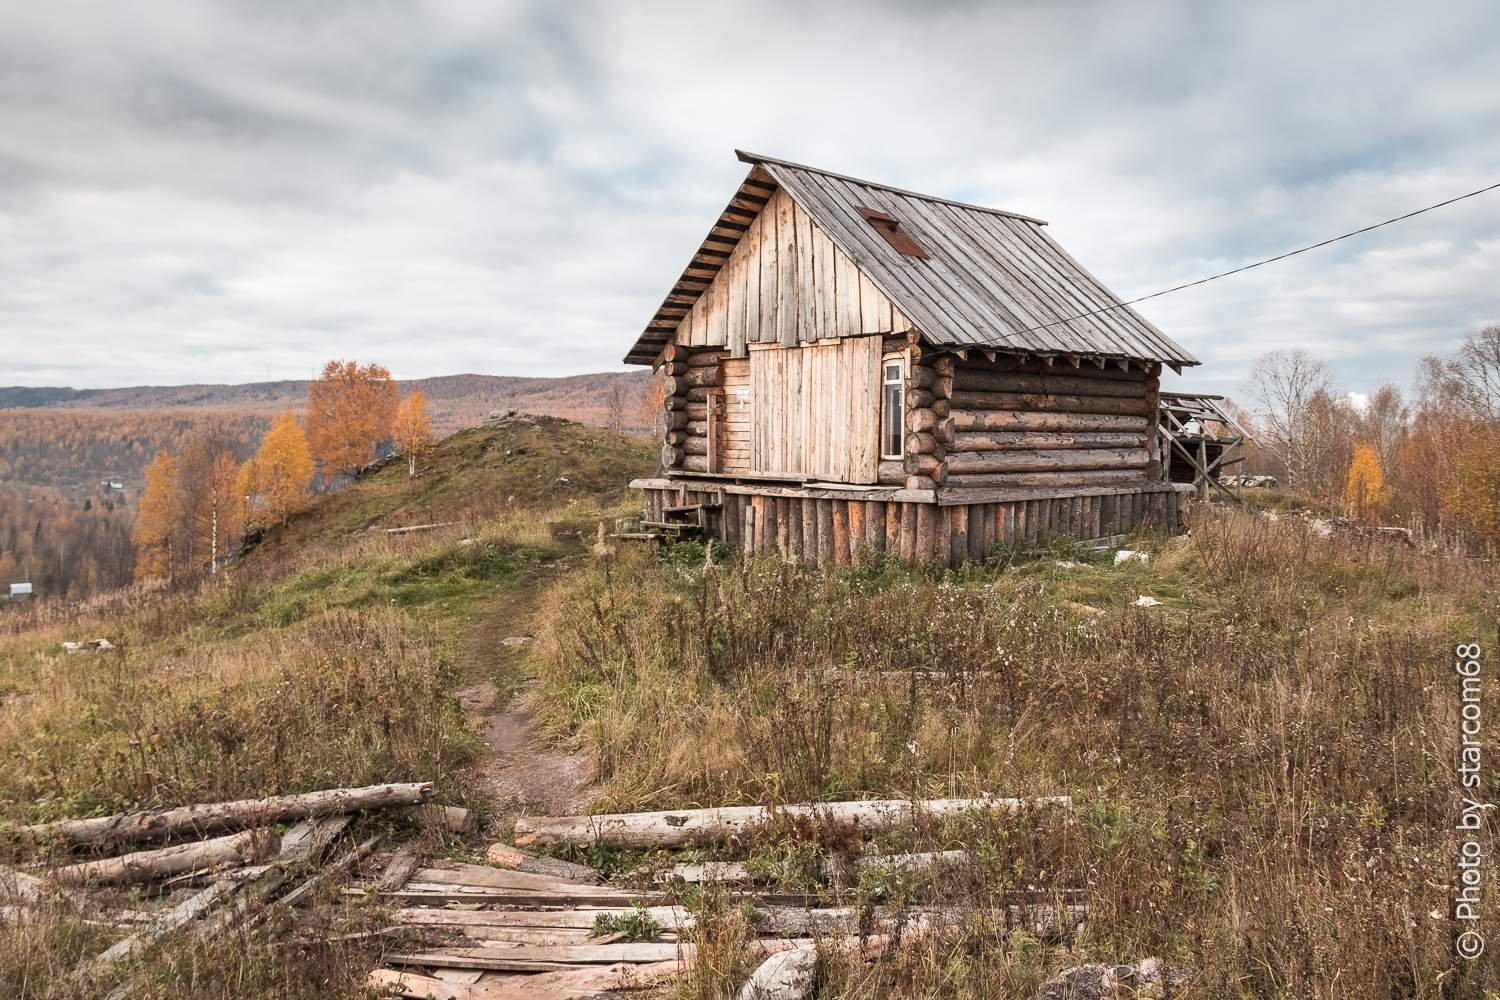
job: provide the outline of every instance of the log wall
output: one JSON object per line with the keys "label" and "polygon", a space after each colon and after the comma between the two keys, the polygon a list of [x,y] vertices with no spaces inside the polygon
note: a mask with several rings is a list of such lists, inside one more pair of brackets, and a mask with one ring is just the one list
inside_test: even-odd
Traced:
{"label": "log wall", "polygon": [[949,420],[934,423],[945,435],[933,473],[939,483],[949,487],[1032,487],[1063,488],[1135,483],[1160,480],[1155,414],[1159,387],[1159,365],[1101,368],[1088,363],[1075,367],[1002,357],[994,361],[972,355],[967,359],[954,359],[950,379],[935,381],[939,387],[949,386]]}
{"label": "log wall", "polygon": [[644,487],[646,520],[664,520],[664,507],[700,503],[720,505],[711,527],[717,538],[746,552],[819,565],[845,565],[890,554],[911,565],[934,563],[947,566],[988,558],[997,547],[1034,545],[1060,535],[1090,540],[1147,528],[1172,535],[1183,528],[1183,504],[1189,491],[1166,484],[1144,484],[1135,488],[1099,489],[1073,494],[1040,493],[1032,498],[949,504],[905,500],[871,499],[830,491],[767,488],[757,493],[745,487],[722,487],[706,483],[690,487],[683,484]]}

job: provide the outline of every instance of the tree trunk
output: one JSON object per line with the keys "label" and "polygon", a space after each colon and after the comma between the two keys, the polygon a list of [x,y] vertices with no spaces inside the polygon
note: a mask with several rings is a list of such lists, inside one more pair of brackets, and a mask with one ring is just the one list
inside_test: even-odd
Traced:
{"label": "tree trunk", "polygon": [[236,834],[154,850],[137,852],[118,857],[65,866],[54,871],[53,876],[59,883],[128,884],[152,881],[174,875],[211,868],[225,864],[243,861],[251,857],[257,841],[267,836],[264,830],[248,830]]}
{"label": "tree trunk", "polygon": [[[515,827],[517,844],[544,846],[570,841],[583,845],[596,843],[615,848],[678,847],[696,843],[722,842],[771,820],[773,813],[765,807],[747,806],[608,815],[556,817],[521,817]],[[880,800],[790,805],[778,808],[776,814],[825,818],[854,825],[867,832],[903,830],[923,819],[940,817],[975,810],[1015,811],[1032,806],[1072,805],[1068,797],[1056,796],[1033,799],[995,798],[928,800],[924,801]]]}
{"label": "tree trunk", "polygon": [[150,810],[25,827],[18,832],[40,839],[58,838],[73,846],[98,847],[120,845],[187,833],[200,834],[239,827],[255,826],[376,808],[420,804],[432,796],[432,783],[406,783],[328,790],[258,799]]}

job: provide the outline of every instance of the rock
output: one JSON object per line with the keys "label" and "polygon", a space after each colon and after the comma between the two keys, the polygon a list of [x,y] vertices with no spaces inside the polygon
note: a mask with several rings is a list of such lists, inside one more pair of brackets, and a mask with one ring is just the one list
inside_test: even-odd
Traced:
{"label": "rock", "polygon": [[1187,971],[1180,967],[1168,965],[1155,958],[1147,958],[1135,963],[1121,964],[1090,963],[1066,969],[1040,987],[1037,1000],[1121,1000],[1166,997],[1169,988],[1185,984],[1189,978]]}
{"label": "rock", "polygon": [[562,486],[566,486],[571,484],[570,478],[561,476],[556,478],[555,485]]}
{"label": "rock", "polygon": [[515,648],[516,647],[523,647],[530,644],[534,638],[530,636],[511,636],[505,638],[501,641],[503,646]]}
{"label": "rock", "polygon": [[1147,552],[1121,549],[1115,553],[1115,565],[1119,565],[1131,561],[1146,563],[1149,559],[1149,555]]}
{"label": "rock", "polygon": [[1160,606],[1162,602],[1148,595],[1141,595],[1132,603],[1137,607],[1147,608]]}
{"label": "rock", "polygon": [[100,638],[95,640],[82,642],[65,642],[61,644],[63,650],[69,654],[100,652],[111,650],[117,648],[108,639]]}

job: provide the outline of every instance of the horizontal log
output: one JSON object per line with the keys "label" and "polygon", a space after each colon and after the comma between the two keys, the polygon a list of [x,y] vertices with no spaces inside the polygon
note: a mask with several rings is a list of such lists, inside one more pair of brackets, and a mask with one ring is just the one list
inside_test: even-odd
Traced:
{"label": "horizontal log", "polygon": [[1046,449],[1026,451],[988,452],[965,452],[948,455],[947,462],[950,474],[1050,471],[1101,470],[1106,469],[1145,469],[1149,457],[1145,449],[1137,449]]}
{"label": "horizontal log", "polygon": [[906,475],[903,462],[894,460],[882,460],[877,467],[877,479],[880,484],[899,485],[905,483]]}
{"label": "horizontal log", "polygon": [[936,372],[928,365],[912,365],[908,379],[910,387],[931,390],[939,378]]}
{"label": "horizontal log", "polygon": [[935,479],[939,478],[938,471],[942,465],[942,461],[934,454],[928,454],[909,453],[905,456],[904,463],[905,472],[912,476],[927,476]]}
{"label": "horizontal log", "polygon": [[914,432],[907,435],[905,441],[905,449],[908,454],[935,454],[940,446],[937,439],[932,433],[925,432]]}
{"label": "horizontal log", "polygon": [[1144,397],[1126,398],[1040,393],[1011,393],[966,391],[955,392],[952,398],[955,409],[1105,414],[1118,415],[1148,415],[1151,410],[1151,403]]}
{"label": "horizontal log", "polygon": [[940,377],[954,376],[957,367],[957,359],[952,354],[939,354],[932,357],[927,363]]}
{"label": "horizontal log", "polygon": [[664,437],[664,441],[666,445],[674,447],[681,447],[690,435],[686,429],[679,430],[670,430],[665,433]]}
{"label": "horizontal log", "polygon": [[677,467],[682,465],[685,453],[681,447],[668,443],[663,446],[660,455],[661,464],[665,467],[670,468]]}
{"label": "horizontal log", "polygon": [[266,831],[248,830],[230,835],[153,850],[134,852],[116,857],[65,866],[55,870],[52,875],[56,881],[71,884],[131,884],[152,881],[187,872],[199,871],[248,860],[252,855],[257,844],[269,835]]}
{"label": "horizontal log", "polygon": [[138,811],[102,817],[22,827],[20,833],[39,839],[59,839],[75,847],[101,847],[118,845],[191,833],[197,835],[239,827],[258,826],[369,809],[419,804],[431,798],[433,787],[429,781],[334,789],[256,799]]}
{"label": "horizontal log", "polygon": [[684,374],[665,378],[663,382],[665,394],[670,396],[687,395],[690,389],[716,387],[718,379],[718,367],[704,367],[702,368],[689,368]]}
{"label": "horizontal log", "polygon": [[1145,395],[1144,382],[1097,378],[1073,377],[1063,374],[1049,375],[998,372],[983,370],[961,369],[956,379],[957,391],[984,391],[1092,395],[1139,398]]}
{"label": "horizontal log", "polygon": [[690,402],[683,400],[683,409],[689,419],[698,420],[706,419],[708,411],[708,407],[706,402]]}
{"label": "horizontal log", "polygon": [[931,408],[937,398],[930,389],[912,387],[906,390],[906,405],[908,409]]}
{"label": "horizontal log", "polygon": [[686,346],[675,342],[670,342],[662,349],[660,357],[662,362],[672,362],[681,360],[685,360],[688,354],[688,350]]}
{"label": "horizontal log", "polygon": [[1061,488],[1121,484],[1144,484],[1148,483],[1141,470],[1094,470],[1085,471],[1030,473],[952,474],[945,485],[958,489],[970,486],[1023,487],[1036,487]]}
{"label": "horizontal log", "polygon": [[490,845],[486,853],[486,859],[490,864],[524,873],[550,877],[588,884],[603,884],[603,879],[596,870],[587,866],[546,856],[539,856],[502,843]]}
{"label": "horizontal log", "polygon": [[690,409],[685,408],[680,410],[672,411],[665,413],[663,419],[665,428],[669,430],[685,428],[692,415]]}
{"label": "horizontal log", "polygon": [[1073,433],[1047,432],[964,431],[956,433],[954,442],[949,446],[949,452],[985,452],[1013,450],[1091,448],[1107,447],[1146,448],[1147,438],[1146,433],[1104,432],[1077,432]]}
{"label": "horizontal log", "polygon": [[905,416],[905,424],[907,431],[914,433],[930,431],[936,427],[940,419],[932,409],[909,409]]}
{"label": "horizontal log", "polygon": [[708,463],[706,455],[685,455],[681,461],[680,466],[683,470],[691,472],[708,472]]}
{"label": "horizontal log", "polygon": [[730,351],[719,349],[713,350],[696,350],[687,355],[686,360],[687,365],[691,368],[715,367],[730,356]]}
{"label": "horizontal log", "polygon": [[1121,415],[959,409],[953,411],[954,427],[960,432],[974,430],[1068,432],[1117,431],[1145,434],[1148,430],[1148,419],[1143,415]]}
{"label": "horizontal log", "polygon": [[689,435],[682,444],[682,448],[687,456],[708,455],[708,442],[706,437],[693,436]]}
{"label": "horizontal log", "polygon": [[663,363],[658,369],[658,374],[662,376],[678,376],[686,372],[688,366],[685,362],[678,360]]}
{"label": "horizontal log", "polygon": [[663,409],[670,412],[683,410],[689,406],[687,399],[683,396],[673,396],[669,395],[663,397]]}
{"label": "horizontal log", "polygon": [[521,817],[515,824],[517,845],[594,844],[617,848],[678,847],[694,844],[723,842],[770,821],[775,816],[816,818],[855,825],[862,832],[888,832],[912,828],[922,820],[978,811],[996,810],[1012,812],[1035,806],[1070,806],[1072,801],[1064,795],[1031,799],[995,798],[920,800],[882,800],[784,805],[773,811],[762,806],[750,806],[568,817]]}

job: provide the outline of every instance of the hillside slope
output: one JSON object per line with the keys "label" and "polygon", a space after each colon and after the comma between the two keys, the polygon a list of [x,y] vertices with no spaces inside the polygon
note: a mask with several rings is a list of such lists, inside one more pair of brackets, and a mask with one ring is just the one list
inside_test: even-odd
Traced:
{"label": "hillside slope", "polygon": [[[639,431],[648,427],[645,403],[649,376],[642,371],[585,374],[551,378],[465,374],[401,381],[402,391],[420,390],[426,395],[436,431],[446,433],[479,423],[493,411],[508,409],[558,416],[600,426],[617,426],[624,431]],[[207,409],[268,415],[286,409],[301,410],[306,404],[308,380],[284,380],[241,384],[204,384],[173,386],[143,386],[84,390],[43,387],[0,387],[0,409],[28,408],[113,411]]]}

